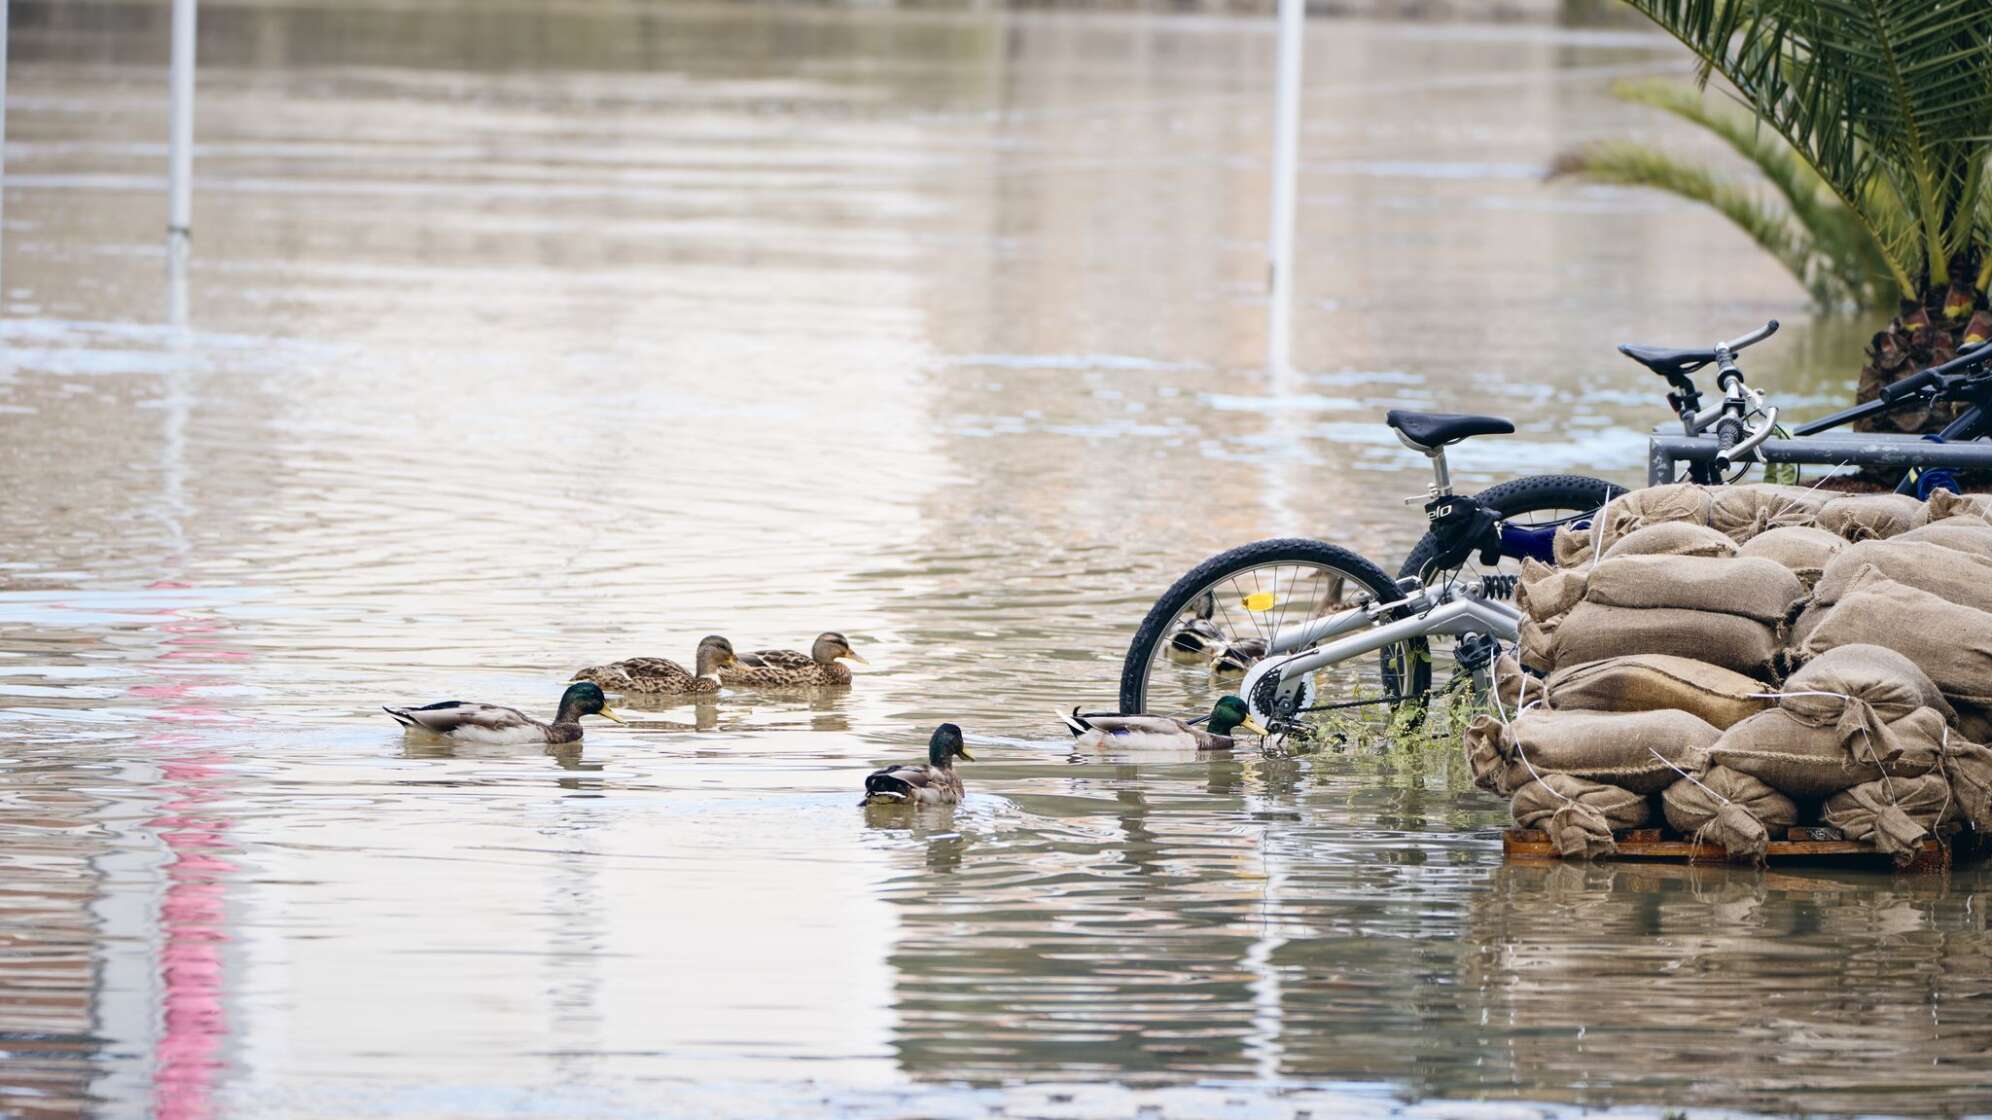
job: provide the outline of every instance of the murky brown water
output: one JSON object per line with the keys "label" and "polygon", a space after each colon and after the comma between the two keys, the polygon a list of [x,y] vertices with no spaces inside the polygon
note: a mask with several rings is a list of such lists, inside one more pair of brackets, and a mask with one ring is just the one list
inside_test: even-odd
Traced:
{"label": "murky brown water", "polygon": [[[1076,757],[1049,712],[1112,701],[1124,642],[1152,596],[1204,554],[1260,536],[1307,531],[1397,562],[1418,528],[1396,498],[1423,487],[1422,467],[1377,422],[1392,405],[1501,410],[1524,428],[1455,457],[1468,481],[1571,467],[1634,478],[1658,393],[1613,342],[1711,340],[1773,315],[1793,324],[1750,368],[1803,412],[1839,399],[1859,324],[1809,324],[1798,291],[1716,220],[1654,198],[1537,183],[1561,144],[1665,128],[1599,96],[1612,77],[1667,68],[1678,56],[1653,37],[1532,27],[1317,22],[1310,42],[1299,373],[1275,382],[1259,369],[1269,38],[1263,26],[1225,21],[591,5],[220,4],[204,3],[196,232],[184,327],[173,326],[162,246],[164,7],[16,3],[0,334],[0,1110],[26,1116],[1124,1116],[1529,1115],[1566,1106],[1960,1113],[1992,1109],[1992,879],[1501,866],[1501,804],[1471,789],[1447,750],[1286,761]],[[846,630],[875,664],[848,696],[783,702],[733,695],[591,730],[581,752],[407,746],[376,705],[460,696],[548,708],[573,666],[637,652],[683,657],[710,630],[750,646],[799,643],[824,627]],[[941,718],[962,722],[978,755],[963,808],[912,826],[867,820],[854,805],[865,770],[918,754]]]}

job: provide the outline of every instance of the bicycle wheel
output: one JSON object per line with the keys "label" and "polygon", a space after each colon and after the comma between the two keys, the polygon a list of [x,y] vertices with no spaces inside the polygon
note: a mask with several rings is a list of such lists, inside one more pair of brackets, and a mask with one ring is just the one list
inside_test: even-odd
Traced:
{"label": "bicycle wheel", "polygon": [[[1164,714],[1184,719],[1207,714],[1218,697],[1239,689],[1249,657],[1213,657],[1209,643],[1232,649],[1268,640],[1282,628],[1326,617],[1363,604],[1394,602],[1404,596],[1384,571],[1357,553],[1326,542],[1298,537],[1261,541],[1224,552],[1201,563],[1171,586],[1151,608],[1132,640],[1123,668],[1120,698],[1121,712]],[[1314,674],[1315,692],[1344,696],[1361,692],[1381,698],[1402,695],[1400,683],[1411,677],[1403,668],[1424,657],[1422,638],[1383,648],[1377,658],[1357,658]],[[1179,637],[1192,630],[1205,636],[1195,643]]]}
{"label": "bicycle wheel", "polygon": [[[1511,522],[1531,528],[1542,529],[1584,519],[1627,488],[1606,481],[1575,475],[1549,475],[1520,478],[1492,486],[1474,496],[1498,515],[1503,523]],[[1489,574],[1519,572],[1520,561],[1505,556],[1492,568],[1482,565],[1477,556],[1470,557],[1458,571],[1424,572],[1440,545],[1429,532],[1414,547],[1400,568],[1400,578],[1422,578],[1431,586],[1457,577],[1466,581]],[[1429,643],[1429,657],[1412,662],[1408,692],[1422,695],[1432,687],[1435,664],[1444,668],[1450,676],[1452,639],[1439,637]]]}

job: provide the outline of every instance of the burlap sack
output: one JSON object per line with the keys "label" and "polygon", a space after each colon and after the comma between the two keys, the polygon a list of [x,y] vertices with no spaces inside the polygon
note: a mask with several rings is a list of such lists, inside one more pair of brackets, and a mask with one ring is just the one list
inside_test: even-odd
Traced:
{"label": "burlap sack", "polygon": [[1555,667],[1555,631],[1525,616],[1518,625],[1517,653],[1521,665],[1536,673],[1546,674]]}
{"label": "burlap sack", "polygon": [[1552,668],[1635,654],[1659,653],[1703,661],[1770,680],[1780,652],[1780,627],[1733,614],[1668,608],[1645,609],[1620,607],[1587,601],[1574,608],[1562,621],[1553,639]]}
{"label": "burlap sack", "polygon": [[1645,653],[1571,665],[1552,673],[1546,682],[1551,708],[1558,710],[1629,712],[1676,709],[1695,715],[1717,729],[1722,730],[1774,704],[1771,699],[1761,697],[1768,685],[1730,669],[1682,657]]}
{"label": "burlap sack", "polygon": [[1797,823],[1799,809],[1791,799],[1755,777],[1717,764],[1691,780],[1685,777],[1667,788],[1662,795],[1663,812],[1669,825],[1677,831],[1724,848],[1732,857],[1763,861],[1772,829],[1785,829]]}
{"label": "burlap sack", "polygon": [[1864,783],[1827,797],[1822,810],[1822,822],[1840,831],[1847,839],[1872,843],[1879,851],[1895,855],[1898,863],[1905,863],[1955,803],[1943,774],[1933,773],[1916,778],[1892,778]]}
{"label": "burlap sack", "polygon": [[1912,519],[1912,528],[1919,528],[1951,517],[1966,517],[1981,521],[1992,522],[1992,494],[1956,494],[1946,490],[1937,490],[1932,492],[1927,500]]}
{"label": "burlap sack", "polygon": [[1552,539],[1552,553],[1555,565],[1560,568],[1573,568],[1588,565],[1593,553],[1593,538],[1592,529],[1588,523],[1578,525],[1565,525],[1558,528]]}
{"label": "burlap sack", "polygon": [[1526,768],[1512,757],[1505,743],[1506,725],[1493,715],[1484,714],[1474,717],[1462,734],[1462,744],[1475,786],[1504,797],[1512,795],[1517,789],[1535,779]]}
{"label": "burlap sack", "polygon": [[1862,719],[1861,712],[1871,713],[1881,724],[1901,719],[1924,707],[1936,709],[1948,722],[1957,715],[1928,676],[1905,656],[1885,647],[1868,644],[1853,644],[1835,648],[1809,661],[1782,684],[1777,705],[1810,726],[1839,726],[1851,737],[1851,724]]}
{"label": "burlap sack", "polygon": [[1644,527],[1625,534],[1605,550],[1604,558],[1640,555],[1665,555],[1727,557],[1737,555],[1737,546],[1732,540],[1711,528],[1687,522],[1665,522]]}
{"label": "burlap sack", "polygon": [[1514,715],[1526,703],[1537,705],[1548,705],[1550,692],[1540,677],[1522,670],[1522,662],[1511,652],[1502,652],[1501,658],[1494,658],[1494,701],[1509,715]]}
{"label": "burlap sack", "polygon": [[[1940,597],[1885,578],[1880,572],[1865,567],[1799,648],[1800,659],[1806,660],[1842,645],[1875,644],[1900,652],[1922,669],[1947,698],[1992,707],[1992,613],[1954,604]],[[1565,620],[1565,630],[1578,618],[1581,607]]]}
{"label": "burlap sack", "polygon": [[1916,541],[1933,543],[1978,556],[1992,556],[1992,525],[1975,517],[1954,516],[1912,529],[1891,539],[1898,541]]}
{"label": "burlap sack", "polygon": [[1830,611],[1830,607],[1810,602],[1798,615],[1790,625],[1786,640],[1789,647],[1796,649],[1801,647]]}
{"label": "burlap sack", "polygon": [[1818,526],[1851,541],[1890,538],[1911,528],[1914,517],[1924,504],[1911,496],[1894,494],[1840,495],[1826,502],[1817,515]]}
{"label": "burlap sack", "polygon": [[1558,773],[1549,773],[1517,790],[1510,808],[1517,826],[1543,830],[1563,858],[1599,858],[1616,852],[1612,831],[1640,827],[1652,818],[1649,798],[1627,790]]}
{"label": "burlap sack", "polygon": [[1955,701],[1951,705],[1957,716],[1956,723],[1957,733],[1968,741],[1976,743],[1992,743],[1992,709],[1962,701]]}
{"label": "burlap sack", "polygon": [[1953,603],[1992,611],[1992,561],[1928,541],[1911,541],[1896,539],[1855,542],[1828,563],[1814,590],[1814,601],[1829,605],[1837,603],[1857,574],[1869,565],[1893,581],[1935,594]]}
{"label": "burlap sack", "polygon": [[1793,572],[1804,586],[1810,588],[1817,580],[1828,562],[1850,543],[1836,535],[1813,526],[1791,526],[1771,529],[1749,539],[1739,550],[1739,556],[1773,561]]}
{"label": "burlap sack", "polygon": [[1584,596],[1585,602],[1628,608],[1672,608],[1735,615],[1774,625],[1784,622],[1805,593],[1797,577],[1788,569],[1769,560],[1683,556],[1608,556],[1592,569]]}
{"label": "burlap sack", "polygon": [[1879,749],[1871,749],[1864,738],[1850,749],[1836,728],[1810,726],[1778,708],[1761,713],[1731,726],[1708,752],[1712,762],[1751,775],[1793,798],[1818,798],[1884,776],[1915,777],[1937,766],[1945,731],[1941,716],[1927,707],[1889,725],[1898,748],[1886,771],[1876,760]]}
{"label": "burlap sack", "polygon": [[1582,568],[1554,568],[1532,559],[1524,559],[1516,590],[1516,603],[1528,617],[1546,625],[1558,620],[1583,598],[1589,570]]}
{"label": "burlap sack", "polygon": [[1500,755],[1512,759],[1524,759],[1537,775],[1559,772],[1648,794],[1662,790],[1685,770],[1695,770],[1721,733],[1706,722],[1684,711],[1666,710],[1635,713],[1571,712],[1532,710],[1512,719],[1501,741]]}
{"label": "burlap sack", "polygon": [[1709,492],[1703,487],[1690,483],[1678,483],[1630,491],[1608,502],[1598,515],[1598,548],[1607,552],[1619,539],[1640,528],[1667,522],[1686,522],[1707,527],[1712,502]]}
{"label": "burlap sack", "polygon": [[1739,543],[1746,542],[1768,530],[1783,527],[1810,527],[1815,525],[1820,511],[1833,494],[1796,486],[1764,485],[1720,487],[1712,493],[1709,526]]}
{"label": "burlap sack", "polygon": [[1992,831],[1992,748],[1962,740],[1954,734],[1947,745],[1942,772],[1949,782],[1956,807],[1955,816],[1970,822],[1973,827],[1981,831]]}

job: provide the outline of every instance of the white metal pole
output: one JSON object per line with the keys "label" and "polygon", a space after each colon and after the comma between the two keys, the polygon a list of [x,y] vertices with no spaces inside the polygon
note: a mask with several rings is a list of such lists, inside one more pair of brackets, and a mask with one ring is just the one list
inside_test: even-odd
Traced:
{"label": "white metal pole", "polygon": [[[4,255],[4,212],[5,150],[7,83],[7,71],[9,0],[0,0],[0,255]],[[4,292],[0,292],[0,306],[4,306]]]}
{"label": "white metal pole", "polygon": [[1306,0],[1278,0],[1279,35],[1276,103],[1275,107],[1271,227],[1269,241],[1270,314],[1269,319],[1268,363],[1274,370],[1289,368],[1293,301],[1293,258],[1297,181],[1299,110]]}
{"label": "white metal pole", "polygon": [[168,233],[172,236],[188,236],[191,228],[191,185],[197,0],[173,0],[171,54],[169,126],[169,200]]}

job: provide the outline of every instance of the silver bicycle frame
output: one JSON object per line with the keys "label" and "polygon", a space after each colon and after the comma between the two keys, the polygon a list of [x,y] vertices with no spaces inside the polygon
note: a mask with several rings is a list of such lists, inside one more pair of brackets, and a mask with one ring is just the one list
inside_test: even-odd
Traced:
{"label": "silver bicycle frame", "polygon": [[[1269,654],[1248,672],[1239,693],[1250,698],[1267,672],[1280,673],[1279,699],[1289,700],[1313,672],[1409,639],[1435,634],[1454,636],[1480,632],[1511,642],[1518,637],[1522,611],[1507,603],[1475,597],[1461,590],[1447,588],[1434,597],[1432,592],[1415,593],[1430,605],[1418,615],[1389,622],[1379,622],[1370,608],[1356,608],[1310,623],[1282,628],[1269,643]],[[1351,635],[1287,657],[1273,656],[1345,634]],[[1389,610],[1403,605],[1394,602],[1376,610]]]}

